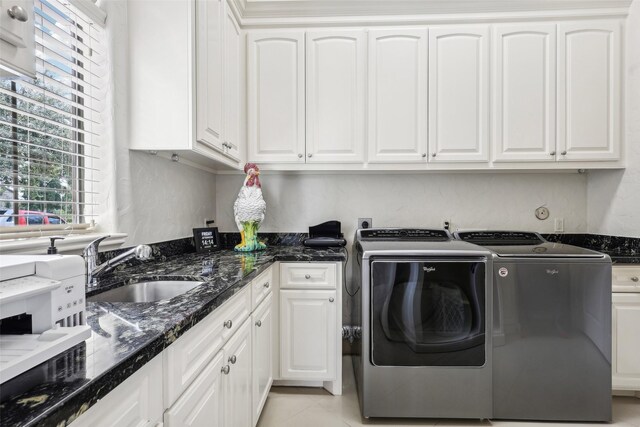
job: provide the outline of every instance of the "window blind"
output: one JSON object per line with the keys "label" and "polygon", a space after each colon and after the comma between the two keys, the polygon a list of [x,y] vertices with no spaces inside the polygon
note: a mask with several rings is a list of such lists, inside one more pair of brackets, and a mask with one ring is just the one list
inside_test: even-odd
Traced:
{"label": "window blind", "polygon": [[104,29],[73,5],[65,1],[49,0],[34,0],[36,79],[19,78],[0,80],[0,239],[60,233],[60,229],[76,230],[89,229],[96,215],[97,195],[97,176],[103,130],[101,118],[106,94],[107,65],[105,35]]}

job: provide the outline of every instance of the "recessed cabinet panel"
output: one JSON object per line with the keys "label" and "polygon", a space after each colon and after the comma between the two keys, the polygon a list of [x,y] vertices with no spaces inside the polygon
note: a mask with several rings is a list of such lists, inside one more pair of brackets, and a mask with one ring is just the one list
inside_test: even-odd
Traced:
{"label": "recessed cabinet panel", "polygon": [[222,139],[222,131],[223,119],[222,115],[223,101],[223,36],[221,21],[223,14],[223,0],[196,1],[196,23],[197,33],[196,54],[196,91],[197,95],[196,128],[196,138],[199,142],[223,152]]}
{"label": "recessed cabinet panel", "polygon": [[364,140],[365,90],[366,86],[366,36],[364,31],[336,31],[308,32],[306,36],[307,84],[306,90],[307,114],[306,128],[307,132],[306,145],[307,162],[363,162]]}
{"label": "recessed cabinet panel", "polygon": [[224,112],[224,124],[223,147],[224,153],[228,156],[236,160],[240,159],[241,117],[241,79],[245,76],[241,71],[241,30],[229,6],[225,1],[223,25],[224,31],[224,79],[223,98],[225,107]]}
{"label": "recessed cabinet panel", "polygon": [[399,29],[397,30],[373,30],[369,31],[368,46],[369,57],[368,118],[369,127],[368,144],[369,161],[398,163],[407,162],[425,162],[427,148],[427,29],[410,30]]}
{"label": "recessed cabinet panel", "polygon": [[252,392],[253,426],[256,425],[269,393],[273,380],[273,365],[272,361],[273,349],[272,345],[273,337],[273,330],[274,326],[272,312],[272,299],[273,295],[271,292],[255,311],[252,316],[253,373]]}
{"label": "recessed cabinet panel", "polygon": [[335,381],[336,369],[336,291],[322,290],[280,290],[280,315],[281,335],[280,352],[281,362],[280,369],[281,379],[294,379]]}
{"label": "recessed cabinet panel", "polygon": [[609,160],[619,158],[620,137],[621,67],[621,34],[620,23],[616,21],[587,21],[582,22],[558,24],[559,42],[558,63],[558,149],[561,153],[559,160]]}
{"label": "recessed cabinet panel", "polygon": [[556,111],[556,47],[555,24],[518,24],[516,25],[496,25],[494,33],[494,52],[495,56],[494,77],[494,110],[493,115],[494,161],[556,161],[555,125]]}
{"label": "recessed cabinet panel", "polygon": [[640,324],[640,292],[638,293],[613,293],[614,349],[614,361],[613,365],[614,383],[614,388],[616,388],[616,377],[619,377],[620,381],[624,389],[624,381],[635,378],[635,389],[640,389],[640,350],[640,336],[636,326]]}
{"label": "recessed cabinet panel", "polygon": [[221,370],[224,364],[224,355],[221,350],[174,405],[164,413],[164,427],[197,427],[201,426],[216,427],[223,427],[222,384],[223,374]]}
{"label": "recessed cabinet panel", "polygon": [[299,31],[285,32],[251,33],[248,37],[248,149],[249,160],[259,162],[304,163],[305,143],[305,83],[304,60],[304,31]]}
{"label": "recessed cabinet panel", "polygon": [[461,26],[454,28],[448,27],[429,29],[429,161],[488,161],[488,26],[468,27]]}

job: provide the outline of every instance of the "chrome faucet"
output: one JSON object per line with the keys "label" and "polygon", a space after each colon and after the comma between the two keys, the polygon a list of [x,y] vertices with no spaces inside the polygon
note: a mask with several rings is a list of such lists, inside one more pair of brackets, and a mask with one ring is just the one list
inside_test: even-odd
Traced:
{"label": "chrome faucet", "polygon": [[99,243],[111,236],[107,235],[94,240],[84,249],[82,255],[85,260],[87,275],[87,287],[95,287],[97,283],[96,279],[106,272],[110,271],[119,265],[133,258],[140,260],[147,260],[151,258],[152,250],[148,245],[139,245],[97,266]]}

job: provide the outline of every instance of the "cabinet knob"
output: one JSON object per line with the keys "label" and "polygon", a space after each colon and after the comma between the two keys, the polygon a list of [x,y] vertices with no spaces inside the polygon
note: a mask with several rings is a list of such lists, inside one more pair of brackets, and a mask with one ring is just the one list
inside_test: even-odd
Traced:
{"label": "cabinet knob", "polygon": [[427,153],[422,153],[422,157],[424,158],[427,157]]}
{"label": "cabinet knob", "polygon": [[308,274],[306,274],[305,276],[305,280],[306,278],[307,280],[311,278],[312,277]]}
{"label": "cabinet knob", "polygon": [[298,156],[298,158],[302,158],[303,156],[303,154],[299,153]]}
{"label": "cabinet knob", "polygon": [[259,320],[255,322],[255,324],[257,327],[261,327],[262,323],[261,320]]}
{"label": "cabinet knob", "polygon": [[224,322],[224,327],[230,329],[232,328],[232,320],[228,320]]}
{"label": "cabinet knob", "polygon": [[562,150],[561,155],[563,155],[563,156],[567,154],[567,151],[563,151]]}
{"label": "cabinet knob", "polygon": [[640,280],[639,277],[635,276],[633,276],[632,278],[631,276],[631,281],[636,282],[638,282]]}
{"label": "cabinet knob", "polygon": [[436,157],[436,153],[434,151],[432,154],[432,157]]}
{"label": "cabinet knob", "polygon": [[230,371],[230,369],[229,365],[225,365],[225,366],[221,368],[221,372],[226,375],[228,375]]}
{"label": "cabinet knob", "polygon": [[553,156],[557,153],[555,151],[551,151],[549,154],[552,156]]}
{"label": "cabinet knob", "polygon": [[229,357],[228,360],[231,364],[235,364],[237,360],[236,355],[233,355]]}
{"label": "cabinet knob", "polygon": [[331,297],[329,298],[329,302],[332,302],[330,303],[334,302],[334,298],[332,297]]}
{"label": "cabinet knob", "polygon": [[270,284],[271,283],[267,282],[263,284],[264,289],[265,288],[269,288]]}
{"label": "cabinet knob", "polygon": [[308,153],[307,157],[308,156],[310,158],[314,155],[312,153]]}
{"label": "cabinet knob", "polygon": [[28,20],[28,15],[26,11],[23,7],[16,5],[13,6],[7,10],[7,13],[11,18],[20,22],[27,22]]}

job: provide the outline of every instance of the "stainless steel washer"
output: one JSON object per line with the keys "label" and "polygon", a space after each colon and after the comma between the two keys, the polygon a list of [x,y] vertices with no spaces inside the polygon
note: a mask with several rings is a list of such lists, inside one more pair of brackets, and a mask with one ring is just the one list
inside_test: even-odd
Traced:
{"label": "stainless steel washer", "polygon": [[471,244],[452,240],[445,230],[402,229],[366,229],[357,231],[354,243],[354,279],[360,286],[353,298],[353,324],[361,329],[361,339],[355,342],[356,354],[353,359],[361,410],[364,417],[411,417],[490,418],[492,411],[492,348],[490,328],[491,298],[491,255],[487,250]]}
{"label": "stainless steel washer", "polygon": [[574,246],[547,242],[537,233],[510,231],[471,231],[456,233],[457,238],[480,245],[493,252],[494,311],[493,315],[493,418],[568,421],[611,421],[611,260],[607,255]]}

